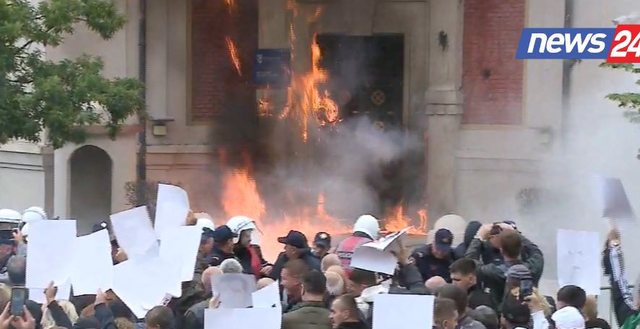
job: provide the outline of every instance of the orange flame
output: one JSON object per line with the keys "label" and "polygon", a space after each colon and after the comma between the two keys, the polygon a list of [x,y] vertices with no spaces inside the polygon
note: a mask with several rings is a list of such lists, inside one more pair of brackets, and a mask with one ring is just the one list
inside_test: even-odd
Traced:
{"label": "orange flame", "polygon": [[229,13],[232,13],[236,7],[236,3],[235,0],[225,0],[225,4],[227,7],[229,11]]}
{"label": "orange flame", "polygon": [[222,197],[222,205],[224,210],[228,217],[239,215],[244,215],[259,220],[265,213],[266,209],[265,204],[258,191],[256,181],[249,173],[248,169],[241,169],[228,172],[224,179],[224,189]]}
{"label": "orange flame", "polygon": [[427,222],[428,222],[426,210],[422,209],[416,212],[420,221],[417,226],[412,224],[413,220],[406,215],[404,211],[404,207],[401,205],[396,207],[395,207],[385,219],[384,230],[390,232],[395,232],[410,227],[409,234],[420,235],[425,235],[427,231]]}
{"label": "orange flame", "polygon": [[238,50],[233,40],[228,36],[226,36],[225,39],[230,58],[239,76],[242,76],[241,64]]}

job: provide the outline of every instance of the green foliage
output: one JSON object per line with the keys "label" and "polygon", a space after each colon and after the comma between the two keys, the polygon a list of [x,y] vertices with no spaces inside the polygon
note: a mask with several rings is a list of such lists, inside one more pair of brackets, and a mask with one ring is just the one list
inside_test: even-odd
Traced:
{"label": "green foliage", "polygon": [[[619,107],[625,109],[624,116],[634,123],[640,123],[640,93],[628,92],[626,93],[613,93],[606,96],[606,98],[617,103]],[[603,67],[621,70],[635,74],[640,74],[640,68],[635,67],[633,64],[614,64],[604,63],[599,66]],[[640,80],[637,80],[635,84],[640,85]]]}
{"label": "green foliage", "polygon": [[140,93],[142,86],[136,79],[107,79],[102,75],[103,63],[99,58],[87,56],[55,62],[46,59],[42,48],[59,46],[81,23],[105,39],[109,39],[125,25],[125,17],[120,14],[113,0],[49,0],[34,4],[27,0],[0,0],[0,98],[0,145],[11,139],[22,139],[34,142],[40,141],[41,132],[46,130],[49,142],[57,149],[67,142],[82,143],[86,137],[85,128],[89,125],[103,125],[113,138],[126,118],[142,108]]}

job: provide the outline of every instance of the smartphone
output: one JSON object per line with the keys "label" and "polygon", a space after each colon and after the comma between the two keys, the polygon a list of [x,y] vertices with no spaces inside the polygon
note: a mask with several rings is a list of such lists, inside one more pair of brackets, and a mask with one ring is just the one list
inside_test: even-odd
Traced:
{"label": "smartphone", "polygon": [[22,316],[24,312],[24,307],[27,296],[26,297],[27,292],[26,288],[22,287],[12,287],[11,302],[10,311],[11,315],[16,316]]}
{"label": "smartphone", "polygon": [[519,297],[521,302],[525,300],[525,299],[533,294],[533,284],[532,280],[521,280],[520,283],[520,288]]}

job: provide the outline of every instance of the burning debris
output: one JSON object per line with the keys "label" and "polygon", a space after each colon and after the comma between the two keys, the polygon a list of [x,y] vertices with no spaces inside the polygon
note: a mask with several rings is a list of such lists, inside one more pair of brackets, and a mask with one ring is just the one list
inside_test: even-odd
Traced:
{"label": "burning debris", "polygon": [[225,39],[230,59],[233,65],[239,76],[242,76],[242,70],[240,58],[237,46],[236,45],[232,39],[228,36]]}

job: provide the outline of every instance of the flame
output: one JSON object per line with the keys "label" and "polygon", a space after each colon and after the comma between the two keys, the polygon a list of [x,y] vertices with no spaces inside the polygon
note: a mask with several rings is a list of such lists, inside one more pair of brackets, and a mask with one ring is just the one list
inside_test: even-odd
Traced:
{"label": "flame", "polygon": [[228,172],[224,179],[224,189],[222,197],[222,205],[224,210],[228,217],[242,214],[258,220],[265,214],[266,209],[265,204],[258,191],[256,181],[249,173],[248,169],[241,169]]}
{"label": "flame", "polygon": [[228,36],[226,36],[225,39],[230,58],[239,76],[242,76],[241,64],[238,50],[233,40]]}
{"label": "flame", "polygon": [[413,224],[413,220],[405,214],[404,207],[400,205],[392,209],[390,213],[384,220],[384,230],[388,232],[396,232],[406,228],[410,226],[409,234],[420,235],[426,235],[427,229],[427,213],[425,209],[421,209],[416,212],[418,216],[420,222],[417,226]]}
{"label": "flame", "polygon": [[235,10],[236,6],[236,4],[235,0],[224,0],[225,4],[227,7],[229,11],[229,13],[231,13]]}

